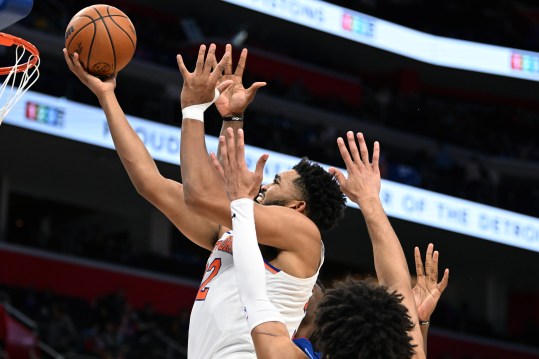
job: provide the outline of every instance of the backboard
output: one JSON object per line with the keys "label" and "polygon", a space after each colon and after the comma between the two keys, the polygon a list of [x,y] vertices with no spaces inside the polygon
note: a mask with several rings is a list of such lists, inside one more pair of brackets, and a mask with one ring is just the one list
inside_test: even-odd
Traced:
{"label": "backboard", "polygon": [[0,0],[0,30],[2,30],[27,16],[30,12],[32,8],[33,4],[33,0]]}

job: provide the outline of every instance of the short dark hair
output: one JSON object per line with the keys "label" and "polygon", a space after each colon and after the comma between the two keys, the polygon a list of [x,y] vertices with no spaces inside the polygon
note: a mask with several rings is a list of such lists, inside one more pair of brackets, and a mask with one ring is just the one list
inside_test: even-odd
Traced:
{"label": "short dark hair", "polygon": [[311,161],[306,158],[302,158],[300,162],[292,168],[300,175],[294,182],[299,188],[303,198],[307,204],[306,209],[306,214],[317,226],[320,230],[324,231],[333,228],[344,215],[344,212],[346,200],[335,177],[325,170],[319,165]]}
{"label": "short dark hair", "polygon": [[319,305],[315,321],[317,329],[316,334],[316,341],[317,349],[332,359],[398,359],[411,358],[414,353],[414,347],[410,333],[414,326],[408,314],[407,308],[401,303],[403,299],[402,295],[395,292],[389,293],[386,287],[364,280],[359,281],[348,277],[327,291]]}

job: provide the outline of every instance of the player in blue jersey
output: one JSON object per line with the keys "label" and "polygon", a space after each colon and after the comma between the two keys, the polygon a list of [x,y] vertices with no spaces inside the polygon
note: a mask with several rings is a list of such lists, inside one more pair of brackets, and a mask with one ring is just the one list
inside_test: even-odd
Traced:
{"label": "player in blue jersey", "polygon": [[[384,212],[379,198],[380,178],[378,167],[379,145],[375,143],[372,163],[368,162],[369,154],[362,134],[357,134],[359,151],[353,135],[350,131],[347,136],[350,153],[346,148],[343,138],[338,139],[339,148],[349,175],[347,179],[338,169],[332,169],[345,193],[362,208],[372,242],[376,271],[380,285],[367,281],[356,281],[349,279],[327,292],[318,307],[316,322],[319,349],[329,358],[426,358],[424,341],[407,265],[400,243]],[[307,341],[301,340],[294,346],[278,313],[268,299],[264,282],[263,261],[257,245],[252,197],[253,177],[245,165],[243,150],[243,132],[238,130],[237,151],[233,129],[228,129],[226,137],[220,136],[220,148],[223,154],[220,165],[214,156],[214,163],[223,176],[230,199],[235,240],[233,246],[234,263],[241,300],[245,308],[245,313],[258,358],[320,358]],[[440,285],[435,282],[435,287],[439,292],[437,298],[429,291],[430,287],[426,285],[417,290],[418,300],[433,299],[434,306],[447,283],[447,271]],[[438,257],[436,253],[431,258],[427,255],[428,278],[432,280]]]}

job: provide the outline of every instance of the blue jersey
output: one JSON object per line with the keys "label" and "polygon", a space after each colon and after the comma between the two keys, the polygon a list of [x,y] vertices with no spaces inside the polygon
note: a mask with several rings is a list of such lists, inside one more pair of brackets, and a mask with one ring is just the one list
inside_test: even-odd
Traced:
{"label": "blue jersey", "polygon": [[295,338],[297,339],[293,339],[293,341],[307,356],[307,358],[312,359],[320,359],[322,358],[321,353],[314,351],[312,344],[308,339],[304,338]]}

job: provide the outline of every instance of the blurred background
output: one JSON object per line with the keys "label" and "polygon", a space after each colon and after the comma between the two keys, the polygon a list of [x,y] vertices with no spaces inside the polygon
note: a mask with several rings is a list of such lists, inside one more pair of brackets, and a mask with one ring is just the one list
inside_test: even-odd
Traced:
{"label": "blurred background", "polygon": [[[127,13],[137,29],[138,41],[135,58],[118,76],[117,94],[126,114],[181,130],[179,93],[182,86],[174,55],[181,53],[191,65],[200,43],[234,44],[236,60],[242,47],[249,48],[245,86],[255,81],[268,81],[246,113],[246,141],[250,145],[335,166],[343,167],[335,142],[349,130],[364,132],[370,147],[376,139],[382,144],[382,177],[388,181],[471,201],[459,203],[455,208],[435,207],[438,217],[443,216],[445,225],[394,215],[391,219],[406,253],[411,273],[415,273],[413,250],[416,245],[424,252],[431,241],[440,252],[440,269],[451,268],[450,283],[430,321],[429,358],[458,359],[539,358],[539,146],[538,77],[526,79],[438,66],[296,23],[295,19],[324,20],[318,2],[291,0],[245,0],[236,4],[213,0],[111,0],[107,2]],[[166,218],[136,193],[114,150],[12,125],[7,120],[0,130],[0,295],[2,301],[0,335],[3,357],[26,358],[29,346],[39,358],[185,358],[189,313],[209,253],[188,241]],[[377,25],[380,19],[433,35],[517,49],[539,64],[539,12],[536,1],[505,1],[348,0],[328,2],[351,10],[342,12]],[[74,13],[93,2],[77,0],[37,0],[29,16],[4,31],[31,41],[41,50],[41,77],[31,90],[57,99],[25,103],[25,120],[52,127],[70,120],[69,101],[98,107],[97,98],[70,73],[62,56],[65,28]],[[342,225],[324,235],[327,259],[320,276],[326,286],[350,273],[363,277],[374,273],[369,239],[359,209],[349,207]],[[456,228],[467,221],[467,208],[481,208],[480,204],[526,215],[521,225],[511,225],[501,217],[482,217],[482,227],[498,232],[511,232],[515,242],[485,238]],[[160,159],[157,163],[164,176],[180,181],[180,166]],[[209,109],[206,116],[207,133],[216,136],[222,124],[215,109]],[[288,21],[237,5],[246,4],[293,15]],[[141,133],[148,145],[159,147],[168,140]],[[424,200],[411,200],[405,206],[409,212],[423,210]],[[478,59],[476,53],[461,53],[463,59],[490,65],[489,58]],[[13,64],[12,54],[1,47],[1,66]],[[390,39],[411,48],[418,44],[397,37]],[[354,27],[368,38],[371,27]],[[529,246],[516,243],[524,237]],[[521,69],[513,61],[513,73]]]}

